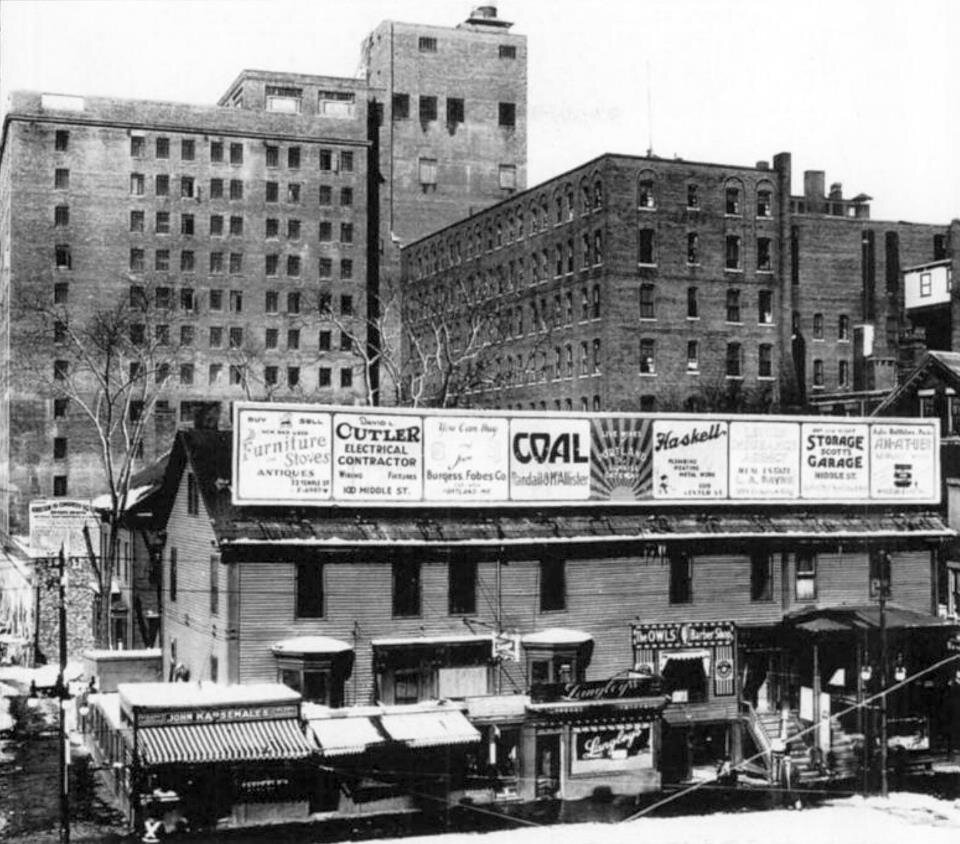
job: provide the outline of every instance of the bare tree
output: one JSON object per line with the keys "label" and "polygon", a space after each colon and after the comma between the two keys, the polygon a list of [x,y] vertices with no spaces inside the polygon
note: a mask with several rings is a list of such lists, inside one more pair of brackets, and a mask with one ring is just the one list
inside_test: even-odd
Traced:
{"label": "bare tree", "polygon": [[145,433],[179,358],[172,336],[170,289],[133,286],[129,301],[122,300],[111,306],[94,307],[82,313],[37,294],[33,299],[22,293],[16,305],[18,328],[26,352],[21,377],[31,378],[33,392],[65,401],[87,424],[104,473],[109,505],[102,513],[106,534],[99,557],[91,552],[89,561],[98,592],[94,636],[99,646],[109,645],[111,625],[111,586],[119,561],[121,522],[129,501],[131,479],[142,453]]}

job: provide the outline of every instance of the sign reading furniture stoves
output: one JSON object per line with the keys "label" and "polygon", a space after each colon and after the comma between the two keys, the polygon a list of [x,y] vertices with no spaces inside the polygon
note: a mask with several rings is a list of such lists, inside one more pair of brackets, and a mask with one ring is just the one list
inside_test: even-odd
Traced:
{"label": "sign reading furniture stoves", "polygon": [[233,502],[240,505],[464,505],[475,506],[614,503],[641,504],[875,500],[931,504],[939,500],[939,432],[936,420],[844,419],[756,416],[597,414],[545,414],[489,411],[355,408],[239,402],[234,406]]}

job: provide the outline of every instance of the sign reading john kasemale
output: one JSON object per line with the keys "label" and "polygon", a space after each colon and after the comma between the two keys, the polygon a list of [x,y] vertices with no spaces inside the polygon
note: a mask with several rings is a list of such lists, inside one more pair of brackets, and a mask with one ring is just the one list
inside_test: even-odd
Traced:
{"label": "sign reading john kasemale", "polygon": [[232,498],[236,505],[351,506],[415,505],[461,506],[538,505],[578,506],[598,503],[652,505],[688,503],[892,501],[921,504],[937,504],[939,492],[939,431],[936,421],[921,419],[835,419],[793,417],[672,414],[576,414],[497,411],[341,407],[242,402],[234,405]]}

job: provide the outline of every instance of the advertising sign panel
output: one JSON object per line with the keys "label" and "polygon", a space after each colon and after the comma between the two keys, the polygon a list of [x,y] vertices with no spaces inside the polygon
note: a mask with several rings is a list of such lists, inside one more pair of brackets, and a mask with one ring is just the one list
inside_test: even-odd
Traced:
{"label": "advertising sign panel", "polygon": [[58,555],[62,545],[66,556],[87,556],[86,544],[83,534],[84,525],[88,526],[94,547],[98,546],[99,522],[88,501],[78,500],[56,499],[45,500],[35,499],[29,505],[29,524],[30,546],[32,555],[41,557]]}
{"label": "advertising sign panel", "polygon": [[480,506],[537,504],[578,505],[600,502],[646,505],[699,502],[874,501],[933,504],[939,501],[939,429],[931,420],[867,420],[757,416],[601,414],[539,414],[532,412],[355,408],[238,402],[234,409],[233,502],[242,505],[386,505]]}

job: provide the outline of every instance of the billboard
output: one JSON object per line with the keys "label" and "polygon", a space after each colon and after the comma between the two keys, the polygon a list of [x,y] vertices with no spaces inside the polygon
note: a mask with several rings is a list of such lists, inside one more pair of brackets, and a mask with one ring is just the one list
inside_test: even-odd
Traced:
{"label": "billboard", "polygon": [[57,555],[62,547],[66,556],[86,556],[87,548],[83,533],[84,526],[88,527],[94,544],[98,543],[99,529],[99,520],[89,501],[62,499],[34,499],[29,505],[29,531],[31,555],[40,557]]}
{"label": "billboard", "polygon": [[233,502],[239,505],[441,506],[633,504],[832,502],[864,501],[934,504],[940,500],[938,421],[912,420],[670,414],[538,414],[533,412],[360,408],[239,402],[234,405]]}

